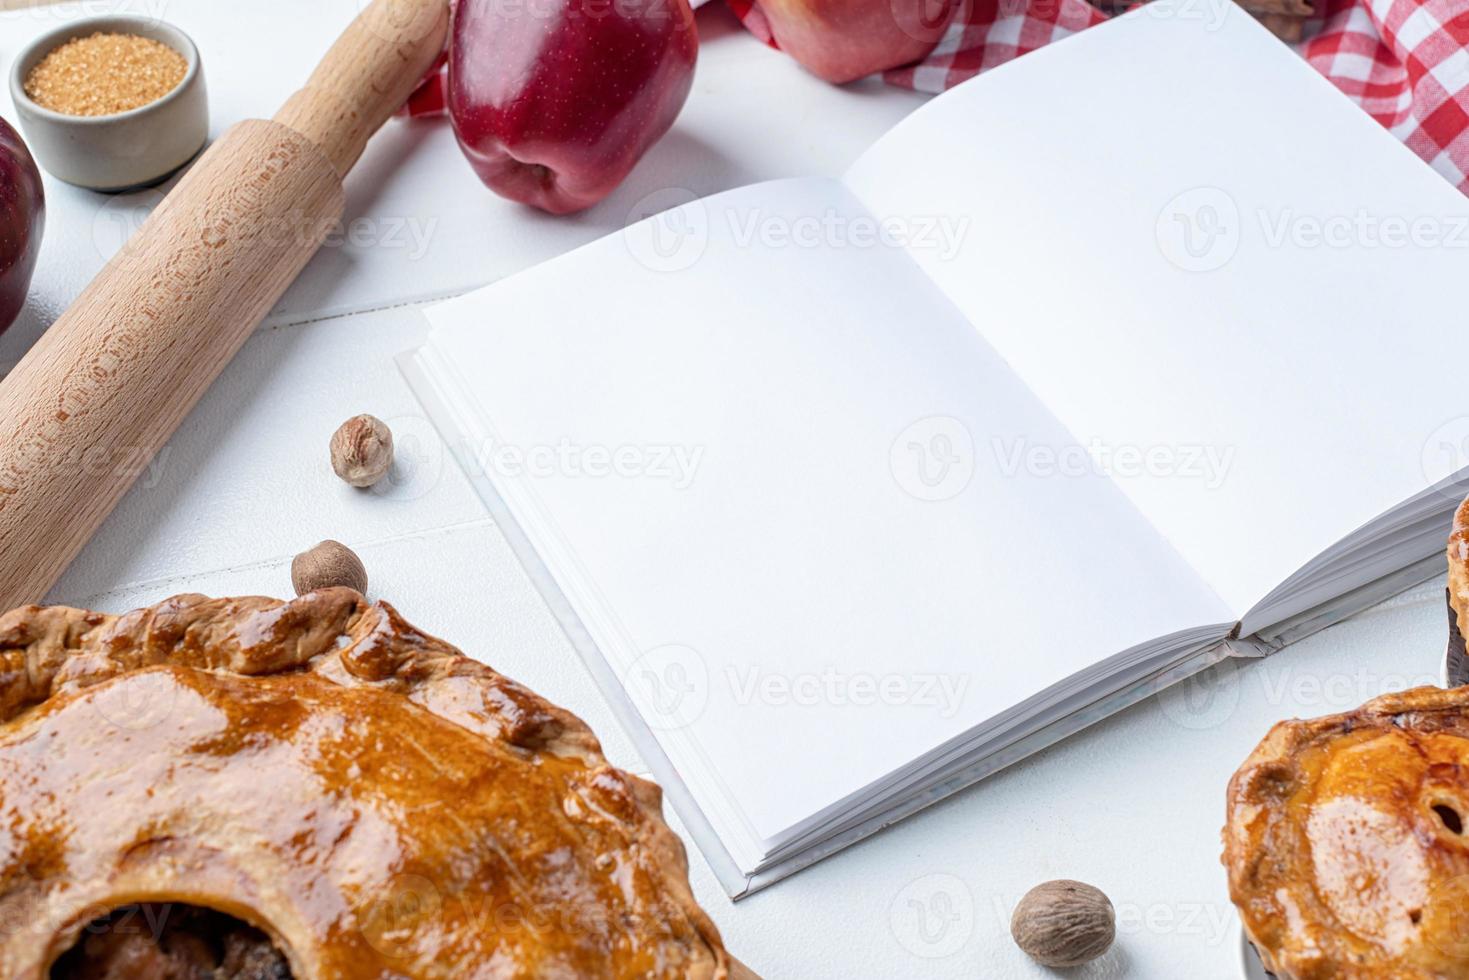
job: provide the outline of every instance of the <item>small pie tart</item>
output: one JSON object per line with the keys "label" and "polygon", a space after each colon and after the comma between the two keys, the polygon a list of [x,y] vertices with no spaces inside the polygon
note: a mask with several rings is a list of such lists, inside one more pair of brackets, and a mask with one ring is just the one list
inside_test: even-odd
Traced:
{"label": "small pie tart", "polygon": [[1309,721],[1287,721],[1276,726],[1235,775],[1229,787],[1224,857],[1233,900],[1266,968],[1282,980],[1444,980],[1469,977],[1469,709],[1469,687],[1451,691],[1426,687],[1376,698],[1353,712]]}
{"label": "small pie tart", "polygon": [[583,722],[448,645],[411,627],[386,603],[369,604],[352,590],[330,588],[287,603],[259,598],[213,600],[187,594],[121,617],[58,607],[28,607],[0,616],[0,976],[22,980],[53,976],[267,978],[726,977],[731,966],[716,929],[692,897],[683,845],[662,820],[658,788],[609,766]]}
{"label": "small pie tart", "polygon": [[1465,637],[1469,637],[1469,499],[1466,499],[1457,510],[1453,523],[1447,551],[1448,565],[1448,590],[1451,619],[1449,650],[1451,676],[1464,676],[1469,673],[1469,665],[1466,661]]}

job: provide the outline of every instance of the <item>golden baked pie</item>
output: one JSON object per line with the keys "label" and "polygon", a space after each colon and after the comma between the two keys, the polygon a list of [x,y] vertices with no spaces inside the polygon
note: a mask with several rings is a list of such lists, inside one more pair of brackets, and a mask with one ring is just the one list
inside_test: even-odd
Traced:
{"label": "golden baked pie", "polygon": [[28,607],[0,616],[0,976],[17,980],[47,978],[404,978],[726,977],[731,964],[715,928],[691,895],[683,846],[661,819],[658,788],[608,765],[594,736],[580,720],[350,590],[331,588],[291,601],[183,596],[119,617],[59,607]]}
{"label": "golden baked pie", "polygon": [[1469,636],[1469,499],[1460,505],[1455,516],[1447,549],[1448,567],[1448,589],[1451,621],[1448,653],[1450,677],[1469,677],[1469,654],[1466,650],[1465,636]]}
{"label": "golden baked pie", "polygon": [[1427,687],[1377,698],[1350,713],[1308,721],[1277,724],[1233,778],[1229,788],[1224,857],[1232,898],[1266,968],[1284,980],[1448,980],[1469,977],[1469,706],[1469,687],[1451,690]]}

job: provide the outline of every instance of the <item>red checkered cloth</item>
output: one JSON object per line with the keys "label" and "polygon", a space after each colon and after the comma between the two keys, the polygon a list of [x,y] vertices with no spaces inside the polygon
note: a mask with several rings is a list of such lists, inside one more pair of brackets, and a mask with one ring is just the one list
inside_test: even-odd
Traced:
{"label": "red checkered cloth", "polygon": [[[1327,0],[1320,13],[1306,22],[1303,42],[1294,46],[1312,65],[1462,191],[1469,194],[1469,0]],[[990,68],[1108,19],[1108,15],[1082,0],[969,0],[932,53],[919,63],[886,71],[883,78],[893,85],[939,93]],[[431,115],[445,111],[443,75],[437,75],[414,95],[406,109],[410,115]],[[755,0],[727,0],[748,30],[773,46],[772,31]]]}

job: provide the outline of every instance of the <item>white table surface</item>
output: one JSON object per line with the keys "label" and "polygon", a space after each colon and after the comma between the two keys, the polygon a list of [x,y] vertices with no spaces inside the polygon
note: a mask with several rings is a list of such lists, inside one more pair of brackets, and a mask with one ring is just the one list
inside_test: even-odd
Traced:
{"label": "white table surface", "polygon": [[[743,34],[721,8],[700,13],[704,44],[694,97],[671,135],[612,200],[579,219],[555,221],[501,202],[475,184],[443,124],[395,124],[374,142],[351,182],[351,218],[437,221],[423,255],[384,245],[348,245],[324,252],[255,336],[51,594],[50,600],[117,612],[183,591],[290,595],[290,556],[328,535],[354,546],[370,570],[372,595],[394,602],[409,619],[578,713],[599,733],[613,762],[638,772],[646,769],[484,509],[424,418],[391,359],[423,338],[426,326],[414,302],[483,284],[621,226],[647,194],[670,186],[705,192],[768,177],[836,171],[921,99],[871,83],[839,90],[819,83]],[[1279,719],[1345,710],[1385,690],[1435,681],[1445,636],[1441,584],[1431,583],[1296,646],[1267,662],[1228,667],[1116,717],[736,906],[728,901],[696,849],[689,848],[694,887],[735,953],[768,978],[1051,976],[1028,961],[1008,939],[1009,910],[1030,886],[1055,876],[1084,879],[1106,890],[1119,910],[1119,943],[1106,958],[1069,976],[1230,978],[1237,976],[1235,923],[1219,861],[1224,786],[1256,741]],[[256,0],[244,5],[205,0],[168,0],[161,12],[197,36],[208,66],[217,131],[241,116],[270,112],[355,9],[357,0]],[[149,202],[108,200],[51,182],[52,218],[31,304],[19,325],[0,341],[0,365],[14,361],[101,264],[121,208]],[[398,434],[401,465],[381,492],[357,493],[336,480],[326,462],[326,440],[339,421],[360,410],[384,417]],[[29,12],[0,15],[0,53],[8,64],[20,43],[64,14]]]}

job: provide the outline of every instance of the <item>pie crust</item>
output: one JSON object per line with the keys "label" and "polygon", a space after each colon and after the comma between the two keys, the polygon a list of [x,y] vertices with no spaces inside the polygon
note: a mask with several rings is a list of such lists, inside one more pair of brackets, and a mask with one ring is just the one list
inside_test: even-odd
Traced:
{"label": "pie crust", "polygon": [[1448,566],[1448,589],[1450,606],[1454,616],[1457,630],[1451,638],[1451,644],[1456,644],[1458,648],[1455,652],[1460,656],[1464,655],[1463,645],[1465,637],[1469,637],[1469,499],[1466,499],[1457,510],[1452,527],[1447,550]]}
{"label": "pie crust", "polygon": [[1353,712],[1309,721],[1287,721],[1276,726],[1235,775],[1229,787],[1224,857],[1232,898],[1266,968],[1282,980],[1440,980],[1469,977],[1469,709],[1469,687],[1454,690],[1426,687],[1376,698]]}
{"label": "pie crust", "polygon": [[405,622],[393,608],[346,589],[327,589],[293,601],[182,595],[120,617],[61,607],[25,607],[0,619],[0,977],[41,980],[92,920],[131,903],[178,903],[224,913],[268,935],[297,978],[660,977],[724,978],[731,967],[715,927],[692,897],[683,845],[662,820],[659,788],[608,765],[597,740],[578,718]]}

